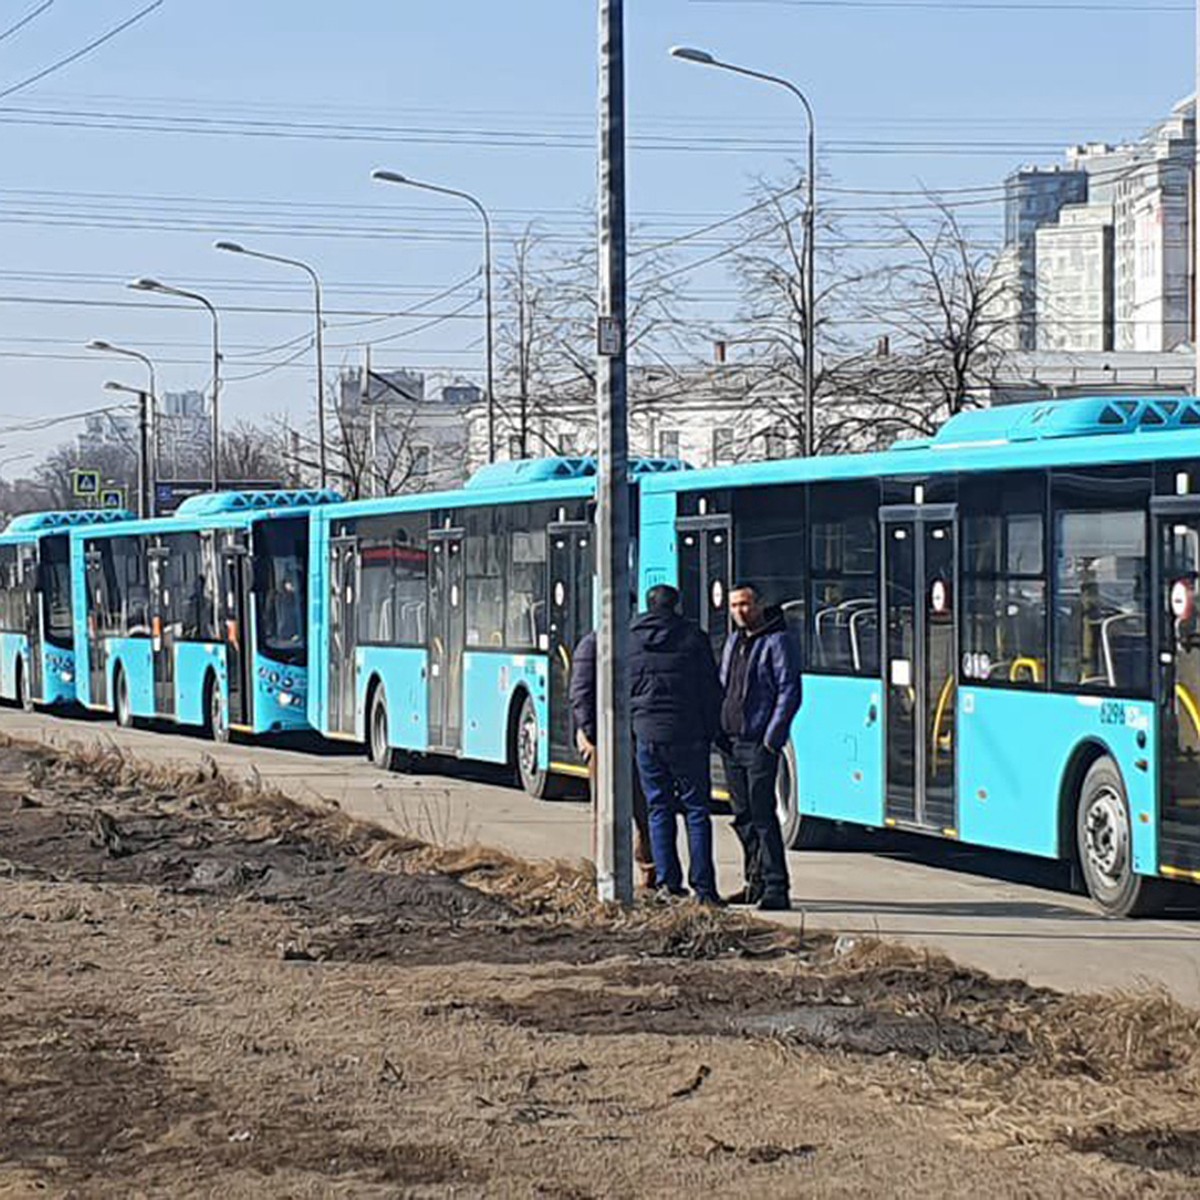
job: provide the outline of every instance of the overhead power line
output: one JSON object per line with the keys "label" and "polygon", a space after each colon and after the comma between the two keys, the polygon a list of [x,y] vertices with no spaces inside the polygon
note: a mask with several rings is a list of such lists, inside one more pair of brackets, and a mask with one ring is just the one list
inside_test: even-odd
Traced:
{"label": "overhead power line", "polygon": [[14,35],[53,6],[56,0],[43,0],[43,2],[24,16],[8,27],[0,32],[0,43]]}
{"label": "overhead power line", "polygon": [[694,4],[720,5],[734,7],[765,6],[810,9],[911,11],[916,10],[952,11],[961,13],[1022,11],[1043,13],[1062,12],[1104,13],[1125,15],[1193,13],[1193,7],[1179,4],[1105,2],[1101,0],[690,0]]}
{"label": "overhead power line", "polygon": [[161,6],[166,0],[152,0],[152,2],[120,23],[78,49],[35,73],[7,87],[0,90],[0,99],[6,98],[40,81],[89,55],[146,17]]}

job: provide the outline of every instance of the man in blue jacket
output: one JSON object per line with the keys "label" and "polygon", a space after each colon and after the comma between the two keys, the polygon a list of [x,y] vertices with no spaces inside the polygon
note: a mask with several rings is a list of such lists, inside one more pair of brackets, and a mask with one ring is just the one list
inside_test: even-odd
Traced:
{"label": "man in blue jacket", "polygon": [[797,648],[779,609],[764,607],[756,587],[742,583],[729,592],[729,609],[735,628],[725,643],[720,672],[724,696],[721,708],[721,748],[734,815],[733,826],[744,850],[745,884],[741,892],[729,898],[731,903],[755,903],[763,911],[784,911],[790,908],[788,872],[775,795],[779,758],[789,738],[791,724],[802,700],[801,667]]}
{"label": "man in blue jacket", "polygon": [[631,627],[629,659],[630,703],[638,772],[647,800],[652,851],[660,890],[683,896],[682,870],[677,847],[677,815],[685,817],[689,852],[689,884],[700,903],[719,905],[712,849],[710,752],[718,727],[721,692],[711,645],[696,625],[676,613],[680,593],[672,586],[659,585],[650,589],[646,599],[648,611],[635,619]]}

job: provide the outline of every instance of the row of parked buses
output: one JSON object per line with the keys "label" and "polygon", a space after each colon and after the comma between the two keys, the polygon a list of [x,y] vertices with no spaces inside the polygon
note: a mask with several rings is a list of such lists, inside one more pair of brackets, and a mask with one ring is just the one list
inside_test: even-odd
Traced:
{"label": "row of parked buses", "polygon": [[[1095,901],[1110,915],[1148,912],[1163,902],[1169,884],[1200,879],[1200,399],[1102,398],[976,411],[956,416],[934,437],[879,453],[690,470],[660,459],[634,463],[632,477],[638,591],[670,581],[717,649],[728,629],[726,598],[735,580],[750,580],[784,610],[804,651],[804,698],[780,771],[779,806],[789,844],[818,845],[835,823],[901,828],[1005,850],[1076,861]],[[580,458],[495,464],[459,490],[346,503],[323,491],[196,496],[170,518],[146,520],[90,512],[20,516],[0,538],[0,695],[28,706],[75,703],[112,714],[122,724],[160,719],[205,728],[217,739],[304,729],[360,743],[383,768],[438,754],[509,765],[530,793],[545,797],[584,769],[573,748],[566,696],[574,647],[593,621],[593,462]]]}

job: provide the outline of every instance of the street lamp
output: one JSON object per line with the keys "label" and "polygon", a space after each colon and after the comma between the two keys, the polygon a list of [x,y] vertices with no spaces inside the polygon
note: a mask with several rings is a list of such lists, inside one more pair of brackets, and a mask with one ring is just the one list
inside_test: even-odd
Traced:
{"label": "street lamp", "polygon": [[155,487],[158,477],[159,462],[161,455],[161,441],[157,403],[156,372],[152,360],[142,352],[128,348],[117,346],[103,339],[93,339],[86,344],[86,349],[93,351],[131,358],[143,363],[147,369],[149,377],[149,395],[151,438],[154,451],[150,458],[149,493],[151,498],[147,516],[154,516],[156,507],[155,498]]}
{"label": "street lamp", "polygon": [[214,492],[219,490],[220,480],[219,454],[220,450],[219,400],[220,382],[219,318],[215,306],[205,297],[197,293],[168,285],[151,278],[139,278],[127,284],[130,289],[172,296],[193,301],[207,309],[212,319],[213,339],[211,437],[211,487]]}
{"label": "street lamp", "polygon": [[784,78],[725,62],[705,50],[677,45],[669,50],[672,57],[695,64],[716,68],[783,87],[799,100],[806,114],[808,135],[807,148],[808,163],[806,184],[807,198],[805,221],[805,311],[804,334],[805,353],[804,374],[804,448],[806,456],[812,456],[815,448],[814,412],[815,392],[815,210],[816,128],[813,110],[807,96],[792,82]]}
{"label": "street lamp", "polygon": [[136,388],[110,380],[103,385],[106,391],[132,395],[136,397],[138,402],[139,436],[138,454],[139,466],[138,480],[139,484],[138,515],[143,518],[153,516],[153,506],[150,482],[150,459],[149,408],[151,397],[144,389]]}
{"label": "street lamp", "polygon": [[303,261],[247,248],[236,242],[222,240],[214,243],[214,248],[219,251],[227,252],[294,267],[305,272],[309,276],[314,288],[315,314],[315,342],[317,381],[317,408],[320,487],[327,487],[327,468],[323,329],[321,281],[315,269]]}
{"label": "street lamp", "polygon": [[489,215],[483,204],[472,194],[457,189],[416,180],[390,170],[376,169],[371,173],[374,181],[406,186],[454,197],[465,201],[474,207],[482,219],[484,234],[484,272],[485,276],[487,413],[488,462],[494,462],[496,454],[495,435],[494,352],[494,320],[492,290],[492,249],[491,226]]}

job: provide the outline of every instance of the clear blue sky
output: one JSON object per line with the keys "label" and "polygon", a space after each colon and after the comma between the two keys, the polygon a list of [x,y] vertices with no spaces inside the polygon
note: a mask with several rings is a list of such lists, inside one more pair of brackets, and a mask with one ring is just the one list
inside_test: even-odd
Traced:
{"label": "clear blue sky", "polygon": [[[135,345],[161,361],[161,386],[172,390],[205,385],[208,326],[204,312],[144,310],[120,282],[143,273],[205,291],[220,307],[291,307],[295,314],[226,313],[226,413],[255,417],[287,408],[300,420],[312,397],[311,356],[258,378],[237,380],[294,352],[269,348],[306,334],[304,280],[211,250],[218,235],[314,262],[329,284],[329,365],[359,361],[361,342],[412,330],[420,317],[351,325],[372,315],[409,309],[472,272],[479,260],[476,226],[469,208],[368,182],[377,164],[475,191],[494,210],[502,238],[532,220],[567,240],[588,236],[586,212],[594,187],[596,12],[593,0],[342,0],[168,0],[159,10],[90,56],[0,104],[0,457],[45,447],[75,432],[72,425],[18,434],[13,422],[86,409],[107,401],[100,385],[110,376],[136,383],[137,369],[78,350],[91,336]],[[776,0],[629,0],[627,22],[631,221],[654,237],[676,234],[740,209],[755,175],[779,176],[801,149],[801,114],[782,92],[668,59],[668,46],[687,42],[795,80],[810,93],[820,124],[822,173],[832,185],[875,189],[993,185],[1022,161],[1054,161],[1068,142],[1133,137],[1193,90],[1193,25],[1189,12],[1148,12],[1180,0],[1149,0],[1109,12],[1063,10],[1064,0],[1001,9],[869,8],[863,0],[817,5]],[[25,77],[136,11],[145,0],[56,0],[49,10],[0,45],[0,87]],[[475,307],[461,317],[378,346],[378,363],[479,372],[481,330]],[[728,280],[705,274],[705,315],[733,314],[737,302]],[[41,0],[0,0],[0,31],[37,6]],[[471,301],[469,287],[423,310],[436,316]],[[997,209],[969,218],[981,236],[999,232]]]}

